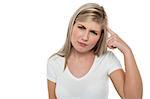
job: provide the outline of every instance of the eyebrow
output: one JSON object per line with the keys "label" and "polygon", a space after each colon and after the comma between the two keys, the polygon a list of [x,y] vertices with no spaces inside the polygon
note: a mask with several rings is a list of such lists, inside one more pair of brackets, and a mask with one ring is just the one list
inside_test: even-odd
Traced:
{"label": "eyebrow", "polygon": [[[89,31],[93,32],[100,33],[100,31],[92,30]],[[87,28],[83,25],[79,23],[78,25],[80,25],[85,29]]]}

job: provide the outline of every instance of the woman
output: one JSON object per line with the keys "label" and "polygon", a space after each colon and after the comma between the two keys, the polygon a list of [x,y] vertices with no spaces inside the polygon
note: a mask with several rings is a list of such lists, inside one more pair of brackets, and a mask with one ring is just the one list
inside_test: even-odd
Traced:
{"label": "woman", "polygon": [[[48,90],[49,98],[52,99],[108,99],[108,82],[109,78],[111,79],[117,92],[122,99],[142,99],[142,83],[140,75],[132,52],[130,48],[118,35],[108,28],[107,23],[107,16],[102,6],[94,3],[89,3],[80,7],[74,14],[71,19],[69,24],[67,38],[63,48],[55,54],[51,56],[48,60],[47,68]],[[117,48],[121,51],[124,56],[125,72],[123,70],[119,61],[112,51],[107,51],[107,48],[113,49]],[[107,37],[108,33],[112,36]]]}

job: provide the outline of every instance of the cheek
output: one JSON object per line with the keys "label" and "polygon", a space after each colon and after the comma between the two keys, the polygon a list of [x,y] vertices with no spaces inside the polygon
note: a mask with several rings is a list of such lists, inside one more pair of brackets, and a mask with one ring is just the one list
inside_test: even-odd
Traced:
{"label": "cheek", "polygon": [[97,38],[94,38],[91,40],[91,44],[95,45],[97,43],[99,39],[99,37],[95,37]]}
{"label": "cheek", "polygon": [[72,35],[71,33],[71,38],[72,40],[76,40],[79,39],[81,35],[80,31],[76,30],[73,30]]}

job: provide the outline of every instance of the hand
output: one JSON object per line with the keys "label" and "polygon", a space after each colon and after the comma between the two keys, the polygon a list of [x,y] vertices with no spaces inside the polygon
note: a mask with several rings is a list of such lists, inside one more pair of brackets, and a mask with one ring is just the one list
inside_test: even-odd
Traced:
{"label": "hand", "polygon": [[110,37],[108,37],[106,43],[107,43],[107,47],[111,49],[113,49],[117,48],[124,54],[131,49],[129,47],[115,32],[114,32],[109,28],[107,28],[107,30],[110,35]]}

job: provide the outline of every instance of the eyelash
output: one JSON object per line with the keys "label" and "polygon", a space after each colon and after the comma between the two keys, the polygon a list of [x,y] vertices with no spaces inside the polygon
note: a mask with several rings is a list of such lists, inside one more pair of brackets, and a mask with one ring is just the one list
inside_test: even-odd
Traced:
{"label": "eyelash", "polygon": [[[79,29],[86,29],[82,26],[78,26]],[[98,34],[94,31],[89,31],[92,33],[96,35]]]}
{"label": "eyelash", "polygon": [[93,34],[97,35],[97,33],[93,31],[91,31]]}
{"label": "eyelash", "polygon": [[80,26],[77,27],[80,29],[84,29],[84,27]]}

